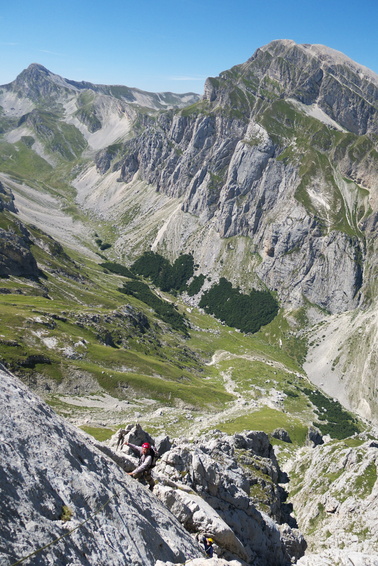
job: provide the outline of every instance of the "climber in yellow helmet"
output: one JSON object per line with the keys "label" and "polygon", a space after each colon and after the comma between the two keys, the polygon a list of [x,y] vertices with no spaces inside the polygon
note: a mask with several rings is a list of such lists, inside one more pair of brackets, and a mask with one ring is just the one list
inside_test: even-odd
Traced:
{"label": "climber in yellow helmet", "polygon": [[202,544],[204,545],[204,549],[207,556],[207,557],[212,558],[213,556],[213,546],[214,540],[210,537],[203,536],[201,540]]}

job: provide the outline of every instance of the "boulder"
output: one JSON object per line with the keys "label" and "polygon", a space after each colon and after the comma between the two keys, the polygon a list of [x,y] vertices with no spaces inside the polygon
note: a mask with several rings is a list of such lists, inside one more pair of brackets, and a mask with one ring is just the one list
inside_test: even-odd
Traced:
{"label": "boulder", "polygon": [[[164,454],[158,463],[154,473],[158,483],[155,489],[155,493],[190,532],[211,534],[217,544],[219,557],[235,559],[259,566],[268,563],[273,566],[287,564],[303,555],[306,545],[303,537],[299,531],[286,525],[277,525],[272,518],[259,511],[249,494],[250,488],[254,481],[251,463],[259,469],[263,469],[269,482],[277,482],[280,475],[279,467],[275,459],[271,461],[265,455],[274,454],[266,434],[249,432],[231,436],[214,431],[210,436],[192,441],[178,439],[169,451]],[[279,489],[271,494],[277,498],[277,506],[281,506]],[[247,462],[247,469],[243,468],[236,457],[241,457],[240,462]],[[257,448],[258,454],[251,447]]]}
{"label": "boulder", "polygon": [[40,273],[37,263],[30,249],[30,243],[25,237],[17,235],[13,232],[4,230],[0,228],[0,277],[15,276],[28,277],[37,279],[39,277]]}
{"label": "boulder", "polygon": [[310,426],[308,430],[307,436],[306,439],[306,445],[311,446],[318,446],[324,443],[323,437],[320,431],[317,427],[311,426]]}
{"label": "boulder", "polygon": [[202,532],[212,537],[219,546],[247,560],[247,557],[242,544],[233,531],[219,515],[204,499],[197,495],[162,485],[158,485],[155,489],[156,494],[187,529],[191,532]]}
{"label": "boulder", "polygon": [[290,443],[292,442],[290,437],[288,433],[285,429],[279,428],[277,429],[275,429],[272,433],[272,437],[280,440],[284,442]]}

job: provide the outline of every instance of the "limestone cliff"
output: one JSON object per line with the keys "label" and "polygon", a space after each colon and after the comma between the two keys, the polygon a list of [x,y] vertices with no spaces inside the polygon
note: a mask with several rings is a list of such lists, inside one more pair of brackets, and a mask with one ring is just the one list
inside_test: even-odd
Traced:
{"label": "limestone cliff", "polygon": [[[168,197],[180,199],[182,209],[170,217],[157,241],[150,237],[153,245],[173,257],[183,250],[193,252],[202,270],[212,276],[226,272],[219,262],[232,264],[233,281],[249,287],[243,272],[249,272],[249,286],[263,284],[276,291],[285,306],[299,306],[306,300],[332,312],[342,312],[359,305],[364,281],[364,270],[372,258],[365,242],[373,236],[372,206],[376,199],[374,179],[376,135],[378,127],[376,101],[378,78],[370,71],[357,65],[341,54],[321,46],[298,45],[290,41],[277,41],[258,50],[250,60],[208,81],[202,101],[179,112],[168,112],[148,122],[141,135],[125,143],[115,160],[97,161],[101,174],[111,170],[119,172],[119,180],[128,183],[142,179]],[[242,254],[232,253],[231,238],[243,238]],[[210,261],[206,252],[210,244],[213,249]]]}
{"label": "limestone cliff", "polygon": [[299,526],[307,534],[306,538],[309,547],[305,557],[299,560],[299,565],[336,564],[344,565],[349,563],[365,565],[377,564],[377,523],[376,519],[377,477],[377,441],[365,436],[357,436],[343,442],[325,444],[314,450],[303,449],[288,472],[291,478],[291,496]]}
{"label": "limestone cliff", "polygon": [[[7,277],[11,275],[34,278],[38,278],[40,272],[35,259],[30,249],[31,243],[31,236],[27,229],[19,222],[14,222],[15,230],[8,227],[11,223],[9,222],[7,228],[9,229],[0,228],[0,277]],[[7,211],[14,213],[18,212],[14,203],[14,194],[0,182],[0,213]]]}

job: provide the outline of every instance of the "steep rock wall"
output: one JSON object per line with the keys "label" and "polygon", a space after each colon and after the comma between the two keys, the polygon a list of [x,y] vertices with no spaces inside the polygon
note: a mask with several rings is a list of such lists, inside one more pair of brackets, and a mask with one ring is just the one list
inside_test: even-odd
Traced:
{"label": "steep rock wall", "polygon": [[[126,565],[153,566],[157,560],[183,562],[187,555],[197,557],[201,555],[198,545],[154,495],[129,477],[114,463],[93,447],[86,436],[64,421],[20,382],[6,371],[0,369],[1,384],[0,389],[2,411],[0,417],[2,464],[0,479],[1,499],[0,560],[5,566],[31,554],[24,564],[64,566],[69,563],[86,566],[103,563],[111,566]],[[34,554],[39,549],[51,543],[49,547]]]}
{"label": "steep rock wall", "polygon": [[[276,290],[284,303],[299,306],[306,299],[332,312],[339,312],[356,307],[363,276],[361,262],[357,260],[365,254],[363,240],[356,235],[333,229],[307,210],[295,195],[301,181],[299,166],[280,159],[280,149],[272,140],[265,129],[252,119],[247,125],[241,121],[217,116],[200,116],[189,119],[181,116],[165,117],[140,137],[125,144],[126,156],[115,166],[120,168],[120,180],[130,184],[136,174],[168,196],[182,199],[182,211],[198,219],[197,231],[202,227],[212,228],[221,238],[248,237],[252,253],[258,254],[254,267],[255,274],[270,288]],[[168,227],[161,245],[174,257],[181,251],[191,251],[193,234],[183,234],[180,242],[175,241],[173,248],[168,244],[174,235]],[[307,189],[320,201],[325,201],[316,178]],[[194,257],[205,273],[206,269],[202,258],[205,253],[201,245],[195,245]]]}

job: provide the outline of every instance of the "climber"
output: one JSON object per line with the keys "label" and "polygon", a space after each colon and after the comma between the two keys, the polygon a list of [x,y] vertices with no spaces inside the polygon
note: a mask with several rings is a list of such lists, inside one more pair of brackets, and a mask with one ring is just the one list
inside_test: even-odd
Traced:
{"label": "climber", "polygon": [[213,546],[214,541],[213,539],[209,537],[203,536],[201,540],[202,544],[204,545],[204,549],[207,556],[207,557],[212,558],[213,556]]}
{"label": "climber", "polygon": [[123,443],[128,446],[140,455],[138,466],[132,471],[127,474],[139,480],[144,480],[148,483],[150,492],[152,491],[155,484],[151,474],[151,469],[153,465],[154,461],[154,453],[152,449],[151,444],[147,442],[143,443],[141,447],[135,445],[128,442]]}
{"label": "climber", "polygon": [[123,429],[121,429],[118,434],[118,438],[117,445],[116,449],[118,450],[120,448],[121,450],[125,441],[125,437],[127,433],[127,431]]}

